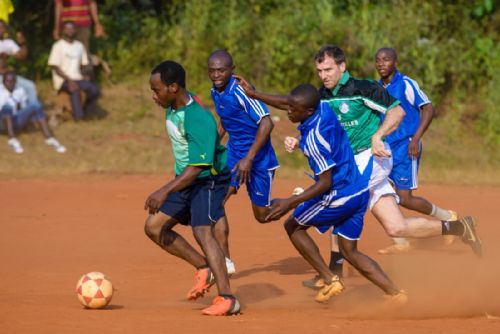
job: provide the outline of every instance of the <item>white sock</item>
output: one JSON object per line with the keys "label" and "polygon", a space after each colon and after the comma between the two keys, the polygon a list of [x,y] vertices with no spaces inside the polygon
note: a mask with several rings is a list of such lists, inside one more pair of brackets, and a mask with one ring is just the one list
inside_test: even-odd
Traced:
{"label": "white sock", "polygon": [[440,220],[448,221],[449,220],[452,218],[452,215],[450,211],[443,209],[440,208],[432,204],[432,210],[430,215]]}

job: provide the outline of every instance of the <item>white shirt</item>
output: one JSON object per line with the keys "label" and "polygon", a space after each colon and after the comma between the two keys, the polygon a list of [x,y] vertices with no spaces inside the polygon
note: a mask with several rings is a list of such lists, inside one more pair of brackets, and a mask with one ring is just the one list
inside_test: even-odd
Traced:
{"label": "white shirt", "polygon": [[20,48],[16,42],[15,42],[11,39],[2,39],[4,40],[0,40],[0,53],[4,53],[10,56],[15,55],[20,49]]}
{"label": "white shirt", "polygon": [[[88,59],[86,50],[82,43],[76,40],[70,43],[63,39],[61,39],[53,44],[48,61],[48,66],[58,66],[64,73],[67,76],[72,80],[82,80],[83,78],[80,67],[83,65],[88,65]],[[56,90],[60,89],[64,81],[64,79],[52,70],[53,81],[53,85]]]}
{"label": "white shirt", "polygon": [[12,93],[8,90],[2,85],[0,85],[0,108],[7,104],[11,106],[15,116],[19,110],[27,106],[28,102],[28,97],[24,88],[20,87],[15,88]]}

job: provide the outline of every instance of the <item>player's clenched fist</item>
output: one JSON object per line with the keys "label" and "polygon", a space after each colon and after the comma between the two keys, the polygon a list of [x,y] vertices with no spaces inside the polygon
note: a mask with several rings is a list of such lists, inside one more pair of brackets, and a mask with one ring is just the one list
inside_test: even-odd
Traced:
{"label": "player's clenched fist", "polygon": [[298,146],[299,140],[296,138],[287,136],[284,141],[285,149],[286,151],[290,153],[294,151]]}

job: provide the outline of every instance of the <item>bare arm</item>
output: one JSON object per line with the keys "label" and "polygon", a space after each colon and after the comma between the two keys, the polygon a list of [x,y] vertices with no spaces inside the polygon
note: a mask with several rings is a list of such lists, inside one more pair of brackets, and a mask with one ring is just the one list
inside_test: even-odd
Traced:
{"label": "bare arm", "polygon": [[53,38],[57,41],[60,37],[60,27],[61,21],[62,5],[62,1],[56,1],[58,0],[55,1],[54,12],[54,21]]}
{"label": "bare arm", "polygon": [[372,151],[373,155],[380,157],[389,157],[391,156],[390,152],[386,150],[382,140],[384,138],[397,129],[402,120],[405,115],[405,113],[401,106],[397,105],[386,112],[385,118],[379,128],[376,132],[372,137]]}
{"label": "bare arm", "polygon": [[238,83],[243,89],[248,97],[260,100],[266,104],[282,110],[288,110],[288,97],[286,96],[266,94],[266,93],[256,91],[242,76],[238,75],[233,76],[239,81]]}
{"label": "bare arm", "polygon": [[20,48],[20,50],[13,56],[17,59],[21,60],[26,58],[28,54],[28,48],[27,50],[26,40],[24,35],[22,32],[18,31],[16,34],[16,40]]}
{"label": "bare arm", "polygon": [[252,145],[244,158],[242,159],[234,166],[233,171],[237,171],[236,178],[239,179],[240,184],[245,183],[250,180],[250,175],[254,159],[257,154],[267,141],[274,126],[272,121],[269,116],[264,116],[260,121],[256,136],[254,140]]}
{"label": "bare arm", "polygon": [[104,29],[100,22],[98,15],[98,13],[97,4],[95,0],[91,0],[93,1],[90,1],[90,10],[92,19],[94,23],[95,37],[101,37],[105,35]]}
{"label": "bare arm", "polygon": [[179,191],[187,187],[193,183],[201,172],[202,168],[194,166],[187,166],[181,174],[154,192],[147,198],[145,204],[144,209],[149,211],[150,214],[154,214],[158,212],[161,206],[164,202],[170,193]]}
{"label": "bare arm", "polygon": [[425,133],[431,123],[435,113],[435,111],[431,103],[429,103],[424,105],[420,108],[421,112],[421,116],[419,126],[413,137],[408,149],[408,153],[410,156],[417,157],[419,153],[420,145],[419,147],[419,142]]}
{"label": "bare arm", "polygon": [[267,221],[272,220],[277,220],[287,213],[289,211],[297,206],[302,203],[312,198],[319,196],[327,191],[331,188],[332,168],[318,175],[318,179],[312,186],[308,188],[302,193],[298,195],[294,195],[288,198],[284,199],[273,199],[268,216],[266,218]]}

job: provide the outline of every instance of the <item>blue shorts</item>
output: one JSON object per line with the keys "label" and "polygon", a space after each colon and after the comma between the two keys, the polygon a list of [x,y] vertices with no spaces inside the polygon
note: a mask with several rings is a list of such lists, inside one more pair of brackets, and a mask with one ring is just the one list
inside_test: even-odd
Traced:
{"label": "blue shorts", "polygon": [[32,103],[19,110],[14,115],[12,107],[8,105],[4,105],[0,111],[0,129],[4,130],[3,118],[7,117],[11,117],[12,119],[14,129],[19,130],[23,129],[29,122],[34,121],[39,121],[45,119],[45,114],[43,110],[43,106],[39,103]]}
{"label": "blue shorts", "polygon": [[399,142],[391,143],[391,147],[393,158],[393,167],[389,177],[395,185],[396,189],[405,190],[409,190],[418,188],[418,172],[421,154],[422,152],[422,142],[419,143],[419,154],[417,158],[409,156],[408,151],[408,147],[411,141],[409,140],[403,140]]}
{"label": "blue shorts", "polygon": [[[271,203],[271,198],[272,184],[275,174],[275,170],[252,169],[250,175],[250,181],[246,183],[247,192],[252,203],[258,206],[263,207],[269,206]],[[236,171],[232,173],[231,185],[239,189],[239,183],[236,177]]]}
{"label": "blue shorts", "polygon": [[322,198],[315,198],[307,201],[299,205],[294,211],[293,216],[300,225],[315,227],[320,233],[326,232],[330,227],[334,227],[332,234],[337,234],[349,240],[359,240],[363,227],[364,216],[369,202],[370,192],[366,189],[359,193],[332,201],[328,206],[325,206]]}
{"label": "blue shorts", "polygon": [[216,176],[212,176],[202,179],[198,179],[188,187],[180,191],[176,192],[170,194],[160,208],[161,212],[173,218],[183,225],[200,226],[207,226],[212,224],[225,215],[223,203],[225,197],[228,191],[230,180],[230,173],[226,172]]}

